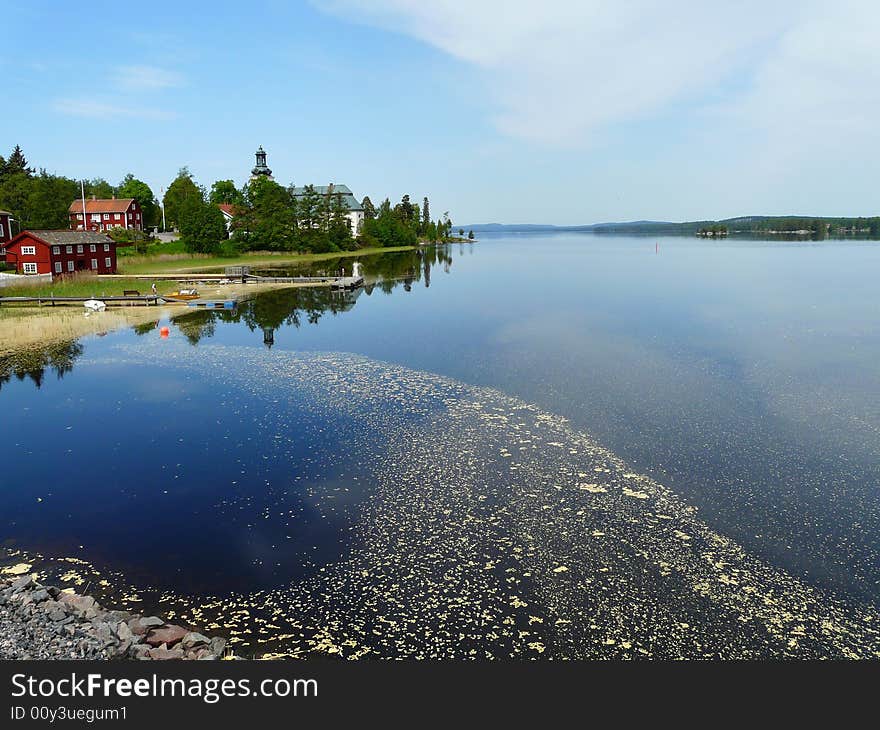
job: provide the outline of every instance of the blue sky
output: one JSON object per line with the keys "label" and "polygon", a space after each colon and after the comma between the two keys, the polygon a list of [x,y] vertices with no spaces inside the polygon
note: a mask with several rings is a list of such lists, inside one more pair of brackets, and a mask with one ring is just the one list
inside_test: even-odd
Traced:
{"label": "blue sky", "polygon": [[279,183],[346,183],[359,195],[374,198],[429,195],[435,215],[449,209],[454,222],[546,222],[569,224],[617,220],[718,218],[742,214],[880,215],[875,171],[880,163],[880,46],[873,38],[880,12],[864,0],[709,3],[684,0],[577,1],[327,0],[308,2],[65,3],[13,0],[4,4],[0,67],[6,100],[0,122],[0,154],[20,143],[32,164],[73,177],[103,177],[115,183],[129,170],[159,191],[185,164],[205,186],[217,179],[246,180],[256,146],[263,144]]}

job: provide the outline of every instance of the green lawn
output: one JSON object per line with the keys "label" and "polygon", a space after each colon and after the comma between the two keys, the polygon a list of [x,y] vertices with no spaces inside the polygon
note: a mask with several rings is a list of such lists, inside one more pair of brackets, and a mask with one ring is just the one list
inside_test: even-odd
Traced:
{"label": "green lawn", "polygon": [[227,257],[217,256],[196,255],[168,257],[162,256],[121,257],[118,262],[119,273],[127,275],[157,273],[192,273],[196,272],[211,273],[222,271],[225,266],[242,265],[279,265],[307,263],[344,257],[350,257],[409,250],[414,250],[414,246],[382,248],[366,248],[357,250],[315,254],[256,252]]}
{"label": "green lawn", "polygon": [[[42,282],[38,284],[18,284],[0,289],[0,297],[29,296],[87,297],[121,296],[124,290],[136,290],[145,295],[151,293],[150,282],[136,279],[99,279],[93,275],[83,274],[83,275],[67,277],[54,282]],[[179,288],[176,281],[156,281],[159,294],[168,293]]]}

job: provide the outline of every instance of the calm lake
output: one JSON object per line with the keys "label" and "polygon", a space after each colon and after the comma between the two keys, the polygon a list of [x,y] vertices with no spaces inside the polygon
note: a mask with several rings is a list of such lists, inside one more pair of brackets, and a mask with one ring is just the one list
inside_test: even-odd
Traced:
{"label": "calm lake", "polygon": [[[880,596],[880,243],[855,241],[777,242],[558,234],[482,235],[478,242],[363,258],[368,287],[351,293],[293,289],[261,295],[231,312],[184,311],[168,320],[0,360],[0,431],[5,450],[0,479],[0,534],[10,563],[33,560],[80,587],[92,581],[118,600],[169,609],[196,624],[229,629],[247,647],[296,657],[331,646],[340,654],[406,656],[626,655],[828,655],[878,652],[875,618]],[[796,594],[778,615],[802,612],[786,630],[766,606]]]}

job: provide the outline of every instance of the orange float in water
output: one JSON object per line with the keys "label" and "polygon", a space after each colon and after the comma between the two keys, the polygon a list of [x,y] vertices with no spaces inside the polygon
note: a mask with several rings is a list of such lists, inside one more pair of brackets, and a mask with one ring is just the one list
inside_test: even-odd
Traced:
{"label": "orange float in water", "polygon": [[163,339],[168,338],[170,333],[169,327],[165,326],[167,327],[162,327],[160,330],[160,337]]}

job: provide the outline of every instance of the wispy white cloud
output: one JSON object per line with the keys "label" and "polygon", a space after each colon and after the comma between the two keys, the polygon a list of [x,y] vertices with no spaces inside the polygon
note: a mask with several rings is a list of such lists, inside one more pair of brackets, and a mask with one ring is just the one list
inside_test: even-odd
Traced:
{"label": "wispy white cloud", "polygon": [[167,120],[176,117],[175,113],[170,111],[140,106],[129,106],[118,104],[114,104],[86,99],[66,98],[56,100],[53,104],[53,108],[60,113],[70,116],[99,119],[137,118],[157,120]]}
{"label": "wispy white cloud", "polygon": [[145,105],[140,94],[144,92],[155,92],[182,85],[183,77],[178,73],[149,65],[130,65],[120,67],[110,74],[110,82],[117,89],[116,93],[102,94],[101,100],[90,98],[92,93],[85,93],[80,97],[68,97],[56,99],[53,104],[55,111],[70,116],[99,119],[139,118],[157,120],[168,120],[176,117],[176,113],[166,108]]}
{"label": "wispy white cloud", "polygon": [[476,68],[495,103],[495,126],[507,135],[547,144],[583,147],[614,126],[684,107],[720,112],[708,120],[769,138],[804,143],[820,132],[871,134],[880,104],[880,46],[872,37],[880,19],[880,6],[867,0],[838,0],[835,4],[813,0],[742,0],[736,3],[716,3],[703,0],[547,0],[434,0],[313,0],[318,7],[342,17],[396,31],[421,40]]}
{"label": "wispy white cloud", "polygon": [[114,81],[122,89],[126,91],[151,90],[156,90],[180,86],[183,82],[183,76],[176,72],[154,66],[144,65],[131,65],[118,68],[114,74]]}

